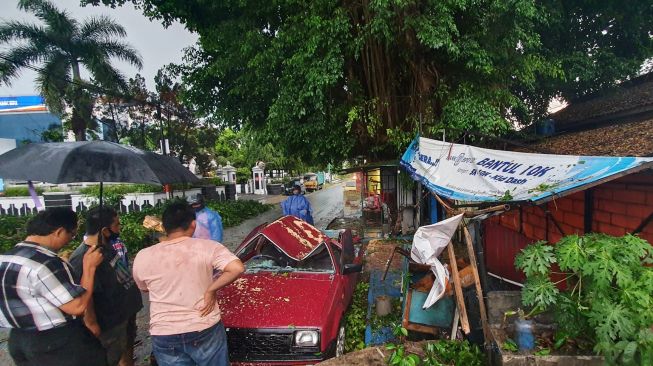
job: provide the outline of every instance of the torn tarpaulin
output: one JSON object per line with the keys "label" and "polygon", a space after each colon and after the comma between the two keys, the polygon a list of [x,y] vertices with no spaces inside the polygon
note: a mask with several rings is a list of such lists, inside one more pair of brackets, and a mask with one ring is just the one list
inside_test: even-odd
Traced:
{"label": "torn tarpaulin", "polygon": [[411,258],[418,263],[429,265],[436,278],[436,280],[422,308],[427,308],[431,306],[441,298],[445,291],[446,281],[449,277],[449,273],[438,259],[438,257],[447,246],[456,230],[464,215],[461,214],[435,224],[420,227],[414,235],[413,244],[411,250]]}

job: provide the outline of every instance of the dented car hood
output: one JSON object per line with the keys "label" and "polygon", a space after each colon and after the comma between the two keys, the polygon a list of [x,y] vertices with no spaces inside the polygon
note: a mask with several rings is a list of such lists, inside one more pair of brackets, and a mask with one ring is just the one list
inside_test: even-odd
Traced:
{"label": "dented car hood", "polygon": [[278,248],[291,258],[297,261],[300,261],[311,255],[316,248],[327,239],[326,235],[308,223],[293,216],[287,215],[271,223],[261,230],[259,233],[265,236]]}
{"label": "dented car hood", "polygon": [[227,328],[258,328],[319,327],[326,323],[326,318],[329,313],[328,308],[334,296],[334,282],[332,274],[318,273],[294,273],[276,274],[268,272],[248,273],[218,292],[218,303],[220,307],[222,321]]}

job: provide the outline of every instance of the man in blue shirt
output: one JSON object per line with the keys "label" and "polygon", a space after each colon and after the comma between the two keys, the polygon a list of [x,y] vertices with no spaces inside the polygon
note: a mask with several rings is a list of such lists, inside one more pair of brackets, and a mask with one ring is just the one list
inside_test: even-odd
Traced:
{"label": "man in blue shirt", "polygon": [[283,211],[283,215],[291,215],[299,218],[313,225],[312,209],[310,203],[307,198],[300,194],[301,192],[301,187],[296,184],[293,188],[293,195],[289,197],[286,201],[282,202],[281,206]]}
{"label": "man in blue shirt", "polygon": [[197,194],[195,198],[191,203],[192,208],[196,211],[196,228],[193,235],[193,238],[208,239],[222,243],[223,237],[223,225],[221,216],[216,212],[206,207],[203,196],[201,194]]}

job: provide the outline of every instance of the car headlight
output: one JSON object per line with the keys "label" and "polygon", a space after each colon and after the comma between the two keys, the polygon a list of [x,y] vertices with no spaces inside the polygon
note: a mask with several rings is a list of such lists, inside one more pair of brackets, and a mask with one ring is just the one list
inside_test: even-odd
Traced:
{"label": "car headlight", "polygon": [[300,347],[308,347],[317,346],[319,339],[319,335],[317,331],[311,330],[302,330],[296,332],[294,338],[294,342],[295,346]]}

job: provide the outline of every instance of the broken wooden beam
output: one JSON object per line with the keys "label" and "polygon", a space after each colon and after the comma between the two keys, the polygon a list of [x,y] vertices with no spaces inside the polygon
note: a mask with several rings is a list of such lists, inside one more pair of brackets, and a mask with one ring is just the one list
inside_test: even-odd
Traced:
{"label": "broken wooden beam", "polygon": [[484,298],[477,266],[476,256],[471,236],[468,229],[463,223],[463,227],[464,241],[466,242],[470,263],[472,270],[477,295],[479,303],[481,321],[485,342],[488,342],[492,339],[487,316]]}
{"label": "broken wooden beam", "polygon": [[460,320],[462,329],[465,334],[470,334],[470,327],[465,305],[462,287],[461,280],[459,276],[455,253],[453,248],[453,244],[450,240],[447,247],[451,271],[451,276],[453,279],[455,293],[455,297],[457,306],[460,316]]}

